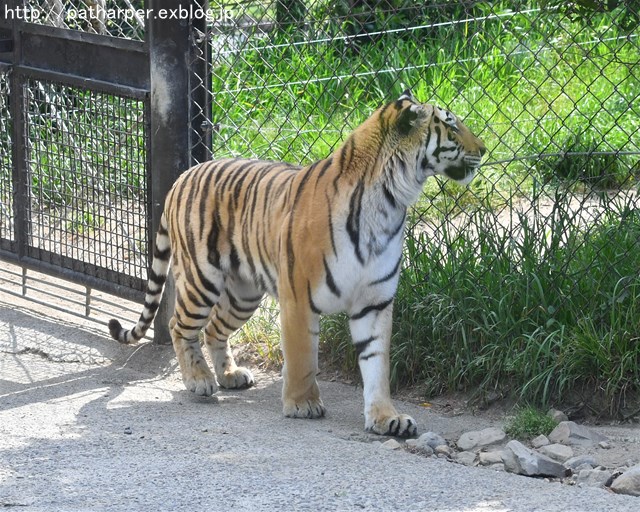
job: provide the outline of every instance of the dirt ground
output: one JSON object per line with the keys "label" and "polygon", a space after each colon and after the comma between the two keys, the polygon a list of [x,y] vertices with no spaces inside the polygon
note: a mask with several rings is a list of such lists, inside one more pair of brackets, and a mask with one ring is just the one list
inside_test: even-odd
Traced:
{"label": "dirt ground", "polygon": [[[320,386],[328,411],[326,418],[316,421],[283,419],[280,401],[281,379],[277,371],[256,371],[256,387],[245,391],[221,391],[212,399],[196,398],[184,389],[172,348],[146,342],[136,346],[122,346],[110,339],[105,326],[111,312],[97,313],[93,320],[38,305],[33,299],[49,302],[52,296],[39,296],[29,288],[30,301],[4,292],[10,288],[0,278],[0,507],[17,507],[28,512],[52,511],[222,510],[390,510],[461,511],[467,512],[586,511],[637,512],[640,498],[616,495],[603,489],[573,486],[456,464],[447,460],[422,457],[403,449],[388,452],[379,446],[383,438],[363,432],[362,391],[355,383],[345,383],[327,368],[322,374]],[[510,404],[500,400],[487,408],[460,396],[426,398],[417,390],[408,390],[396,397],[398,408],[416,418],[420,433],[433,430],[453,444],[462,433],[494,426],[503,427]],[[640,425],[604,423],[588,425],[610,438],[612,448],[593,452],[599,463],[611,469],[640,462]],[[126,313],[132,319],[138,314],[135,306]]]}

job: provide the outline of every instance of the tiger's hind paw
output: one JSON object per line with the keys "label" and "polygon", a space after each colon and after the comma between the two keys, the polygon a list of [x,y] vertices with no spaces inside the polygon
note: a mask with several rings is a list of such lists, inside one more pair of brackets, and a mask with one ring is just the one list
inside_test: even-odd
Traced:
{"label": "tiger's hind paw", "polygon": [[324,417],[326,410],[321,399],[309,399],[298,402],[291,400],[285,400],[283,408],[283,412],[286,417],[299,418],[319,418]]}
{"label": "tiger's hind paw", "polygon": [[397,437],[414,437],[417,433],[417,425],[414,419],[410,416],[403,414],[399,414],[397,415],[384,417],[375,419],[371,425],[365,425],[366,431],[370,431],[380,435],[389,435]]}
{"label": "tiger's hind paw", "polygon": [[251,371],[243,367],[237,367],[235,370],[226,372],[218,376],[218,381],[221,387],[228,389],[239,389],[248,388],[254,385],[255,381]]}

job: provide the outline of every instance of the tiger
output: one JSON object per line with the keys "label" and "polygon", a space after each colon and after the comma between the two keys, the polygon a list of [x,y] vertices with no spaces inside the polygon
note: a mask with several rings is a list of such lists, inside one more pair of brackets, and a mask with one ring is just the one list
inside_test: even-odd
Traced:
{"label": "tiger", "polygon": [[[410,415],[397,413],[390,396],[390,345],[394,298],[401,269],[407,208],[418,200],[427,177],[438,175],[467,185],[475,175],[486,147],[453,113],[435,105],[418,103],[410,91],[376,110],[368,119],[358,126],[330,156],[304,167],[288,163],[235,158],[210,161],[196,165],[180,175],[168,194],[156,236],[143,310],[135,327],[126,331],[115,318],[108,323],[111,336],[122,343],[134,343],[144,337],[158,309],[170,266],[174,278],[175,308],[168,325],[185,387],[197,395],[210,396],[222,388],[242,388],[254,385],[252,371],[236,364],[228,341],[231,334],[248,321],[268,293],[279,302],[282,356],[282,404],[284,417],[319,418],[326,415],[317,380],[320,314],[346,313],[362,379],[366,432],[407,438],[417,434],[417,423]],[[210,370],[201,350],[200,333],[204,329],[203,340],[215,369]]]}

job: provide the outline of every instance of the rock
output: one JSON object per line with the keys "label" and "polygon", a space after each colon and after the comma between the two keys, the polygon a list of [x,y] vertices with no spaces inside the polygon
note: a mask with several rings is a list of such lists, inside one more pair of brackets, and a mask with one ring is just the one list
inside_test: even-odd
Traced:
{"label": "rock", "polygon": [[602,469],[583,469],[578,474],[577,483],[582,485],[586,485],[590,487],[599,487],[604,488],[606,484],[612,475],[611,471],[606,470]]}
{"label": "rock", "polygon": [[634,496],[640,496],[640,464],[632,467],[614,480],[611,485],[611,490],[620,494],[626,494]]}
{"label": "rock", "polygon": [[475,464],[476,458],[476,453],[469,451],[463,451],[455,454],[454,460],[460,464],[467,466],[471,466]]}
{"label": "rock", "polygon": [[612,446],[610,442],[606,441],[601,441],[597,444],[599,448],[607,450],[612,448]]}
{"label": "rock", "polygon": [[419,443],[419,439],[409,439],[405,442],[407,446],[422,454],[426,456],[431,456],[434,452],[432,448],[428,444],[424,443]]}
{"label": "rock", "polygon": [[559,410],[551,408],[547,413],[547,416],[553,419],[557,422],[559,423],[561,422],[568,421],[568,416],[563,412]]}
{"label": "rock", "polygon": [[402,446],[397,440],[393,439],[389,439],[389,440],[381,444],[380,447],[381,448],[388,450],[396,450],[400,448]]}
{"label": "rock", "polygon": [[550,445],[542,446],[538,451],[543,454],[559,462],[563,463],[574,456],[574,453],[571,447],[564,445],[555,443]]}
{"label": "rock", "polygon": [[451,457],[452,452],[451,448],[447,445],[440,445],[435,448],[434,453],[439,457]]}
{"label": "rock", "polygon": [[124,432],[124,434],[129,435],[133,434],[132,433],[132,428],[130,427],[125,427]]}
{"label": "rock", "polygon": [[589,445],[596,444],[602,441],[608,441],[607,437],[600,434],[574,422],[570,421],[565,421],[558,424],[558,426],[547,436],[552,443],[559,443],[571,445]]}
{"label": "rock", "polygon": [[421,447],[426,446],[430,447],[433,451],[434,449],[439,446],[447,445],[447,441],[443,437],[436,433],[432,432],[427,432],[419,436],[416,447],[420,449]]}
{"label": "rock", "polygon": [[503,458],[506,471],[529,476],[539,476],[562,477],[566,476],[568,471],[563,465],[544,455],[538,453],[528,448],[518,441],[512,439],[505,447],[503,451]]}
{"label": "rock", "polygon": [[502,456],[502,451],[492,451],[490,452],[480,452],[478,455],[479,464],[485,466],[491,466],[495,464],[502,464],[503,461]]}
{"label": "rock", "polygon": [[589,466],[592,468],[597,465],[596,459],[590,455],[581,455],[570,458],[564,462],[564,466],[569,469],[576,470],[586,468],[581,468],[581,466]]}
{"label": "rock", "polygon": [[548,438],[544,435],[540,435],[535,438],[531,440],[531,445],[536,449],[550,444],[550,442]]}
{"label": "rock", "polygon": [[472,431],[462,434],[457,443],[458,448],[463,451],[467,451],[481,448],[496,444],[502,443],[506,438],[505,432],[498,428],[492,427],[479,431]]}

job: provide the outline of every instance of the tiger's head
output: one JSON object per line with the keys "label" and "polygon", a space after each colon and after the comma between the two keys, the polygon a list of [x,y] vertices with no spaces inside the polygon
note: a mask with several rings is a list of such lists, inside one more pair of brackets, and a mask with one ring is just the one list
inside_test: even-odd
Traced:
{"label": "tiger's head", "polygon": [[389,186],[395,188],[403,202],[408,203],[416,200],[427,177],[435,175],[443,176],[462,184],[468,184],[473,178],[486,151],[484,143],[469,130],[453,113],[434,105],[417,103],[409,91],[405,91],[397,100],[379,109],[377,123],[385,134],[386,160],[384,174]]}

